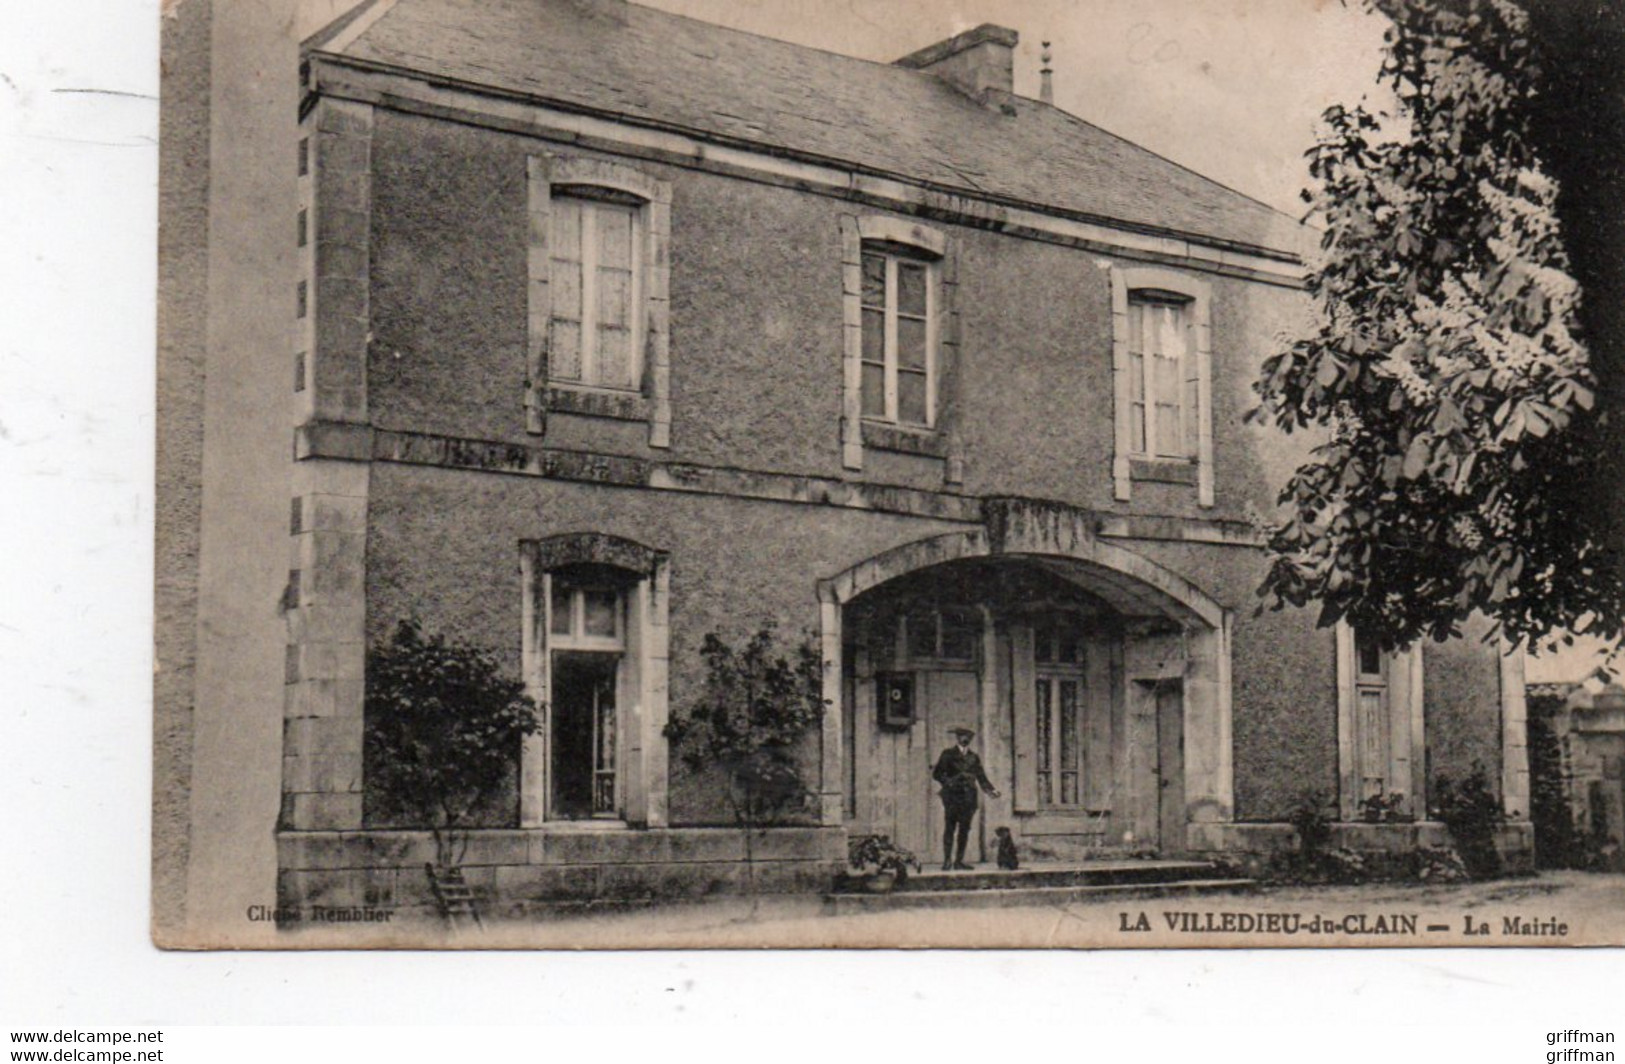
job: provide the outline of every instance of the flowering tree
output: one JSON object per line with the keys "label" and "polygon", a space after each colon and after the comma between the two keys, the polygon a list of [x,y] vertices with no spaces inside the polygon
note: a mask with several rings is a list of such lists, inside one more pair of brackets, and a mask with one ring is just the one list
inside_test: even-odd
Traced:
{"label": "flowering tree", "polygon": [[1625,602],[1610,507],[1593,505],[1604,452],[1592,361],[1580,339],[1581,291],[1572,274],[1556,208],[1559,192],[1531,135],[1531,104],[1543,75],[1525,13],[1509,0],[1367,0],[1367,6],[1391,19],[1381,76],[1399,102],[1396,115],[1378,117],[1361,106],[1329,108],[1309,160],[1316,187],[1304,195],[1325,233],[1307,286],[1317,310],[1315,329],[1265,361],[1256,416],[1288,430],[1317,427],[1325,437],[1280,494],[1286,512],[1269,537],[1275,558],[1261,591],[1270,605],[1320,603],[1322,623],[1344,618],[1391,646],[1457,634],[1466,617],[1481,610],[1512,638],[1541,637],[1557,627],[1620,634]]}

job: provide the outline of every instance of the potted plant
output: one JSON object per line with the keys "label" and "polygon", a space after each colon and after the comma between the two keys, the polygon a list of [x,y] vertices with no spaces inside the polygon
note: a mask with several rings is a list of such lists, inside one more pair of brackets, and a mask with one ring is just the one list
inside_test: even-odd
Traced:
{"label": "potted plant", "polygon": [[1396,792],[1391,793],[1385,792],[1364,798],[1360,804],[1360,813],[1363,821],[1370,824],[1402,822],[1408,818],[1404,815],[1403,808],[1405,798],[1404,794]]}
{"label": "potted plant", "polygon": [[849,862],[848,880],[873,893],[886,893],[906,881],[911,866],[917,873],[922,865],[912,852],[895,844],[886,835],[863,835],[849,841]]}

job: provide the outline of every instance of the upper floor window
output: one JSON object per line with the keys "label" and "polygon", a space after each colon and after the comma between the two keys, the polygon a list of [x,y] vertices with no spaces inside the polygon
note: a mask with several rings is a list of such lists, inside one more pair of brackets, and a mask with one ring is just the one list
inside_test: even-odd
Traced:
{"label": "upper floor window", "polygon": [[552,300],[550,370],[553,381],[632,391],[641,390],[643,370],[640,320],[643,229],[641,203],[624,194],[594,190],[591,194],[555,195],[551,205],[552,230],[550,239]]}
{"label": "upper floor window", "polygon": [[1212,507],[1214,478],[1211,397],[1210,285],[1194,276],[1160,268],[1113,268],[1111,272],[1113,320],[1113,365],[1115,404],[1114,498],[1130,501],[1136,480],[1195,486],[1198,505]]}
{"label": "upper floor window", "polygon": [[626,164],[597,157],[536,155],[527,159],[528,197],[526,427],[531,434],[545,434],[550,413],[648,422],[650,447],[669,447],[672,416],[670,397],[670,269],[671,185]]}
{"label": "upper floor window", "polygon": [[1194,377],[1189,371],[1188,300],[1159,292],[1131,292],[1129,307],[1130,450],[1133,455],[1161,459],[1190,459],[1195,457],[1194,419],[1190,417],[1194,405]]}
{"label": "upper floor window", "polygon": [[936,422],[936,336],[937,264],[908,249],[880,244],[864,244],[862,263],[862,416],[905,426],[930,427]]}
{"label": "upper floor window", "polygon": [[945,484],[961,483],[964,468],[952,430],[957,359],[960,343],[954,306],[957,283],[957,247],[948,234],[908,218],[878,215],[840,215],[843,324],[841,447],[843,468],[861,471],[866,447],[941,460]]}

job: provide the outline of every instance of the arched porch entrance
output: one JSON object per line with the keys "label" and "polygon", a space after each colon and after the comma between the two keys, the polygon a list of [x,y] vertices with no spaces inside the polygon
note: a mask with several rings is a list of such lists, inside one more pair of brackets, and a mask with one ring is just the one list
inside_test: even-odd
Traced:
{"label": "arched porch entrance", "polygon": [[1181,853],[1201,849],[1210,834],[1191,827],[1232,819],[1229,618],[1225,610],[1186,580],[1133,552],[1093,538],[1090,515],[1065,507],[993,501],[984,528],[925,539],[892,549],[821,583],[826,696],[832,701],[824,737],[825,823],[842,823],[852,833],[886,833],[925,858],[937,856],[942,813],[929,770],[959,724],[977,730],[976,747],[1001,797],[985,797],[977,831],[986,847],[996,826],[1010,826],[1027,859],[1070,859],[1133,852]]}

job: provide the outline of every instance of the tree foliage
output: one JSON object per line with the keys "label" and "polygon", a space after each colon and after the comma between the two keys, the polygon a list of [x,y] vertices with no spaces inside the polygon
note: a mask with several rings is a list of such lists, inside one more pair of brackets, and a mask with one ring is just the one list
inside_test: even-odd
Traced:
{"label": "tree foliage", "polygon": [[1309,160],[1315,187],[1304,195],[1323,230],[1321,254],[1307,282],[1316,310],[1314,330],[1267,360],[1258,386],[1260,417],[1289,431],[1314,427],[1324,438],[1280,494],[1285,516],[1272,530],[1273,563],[1261,592],[1270,605],[1320,603],[1322,623],[1344,618],[1391,646],[1453,635],[1478,610],[1513,638],[1541,637],[1557,627],[1619,635],[1625,600],[1608,507],[1588,504],[1588,488],[1601,460],[1593,366],[1580,336],[1581,290],[1571,273],[1556,206],[1558,193],[1529,127],[1543,79],[1542,58],[1523,11],[1509,0],[1366,0],[1390,21],[1380,77],[1397,99],[1397,114],[1378,116],[1361,106],[1329,108]]}
{"label": "tree foliage", "polygon": [[390,644],[370,650],[367,662],[365,773],[369,802],[402,825],[435,830],[440,864],[454,864],[454,838],[477,821],[510,787],[524,737],[539,731],[537,707],[519,681],[506,678],[489,652],[437,636],[425,636],[417,620],[401,621]]}

